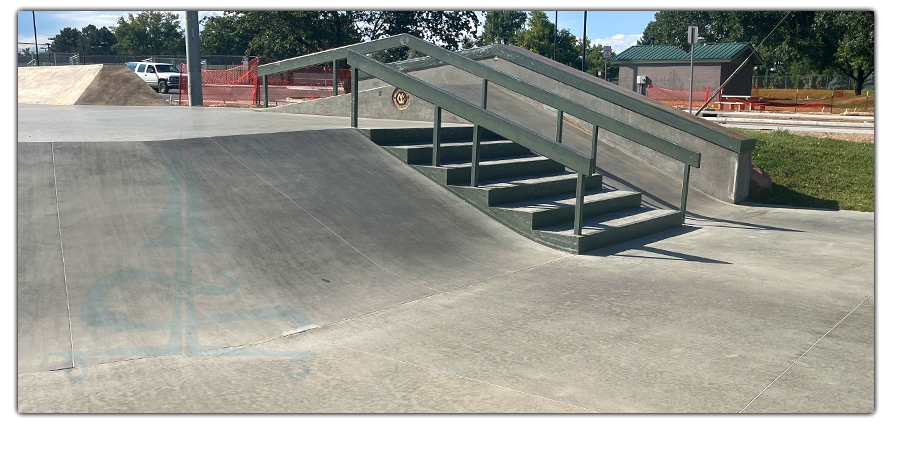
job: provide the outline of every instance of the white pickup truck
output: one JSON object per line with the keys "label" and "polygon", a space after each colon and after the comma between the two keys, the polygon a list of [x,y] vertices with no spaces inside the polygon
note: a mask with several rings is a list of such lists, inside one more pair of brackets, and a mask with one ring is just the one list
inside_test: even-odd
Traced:
{"label": "white pickup truck", "polygon": [[137,75],[152,87],[162,93],[168,93],[169,89],[173,87],[177,89],[179,85],[180,78],[183,76],[177,68],[173,64],[142,61],[143,62],[133,62],[125,63],[127,67],[134,71]]}

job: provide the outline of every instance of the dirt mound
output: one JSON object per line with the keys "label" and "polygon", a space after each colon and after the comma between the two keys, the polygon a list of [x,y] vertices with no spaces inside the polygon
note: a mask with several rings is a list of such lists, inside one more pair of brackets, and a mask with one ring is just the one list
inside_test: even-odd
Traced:
{"label": "dirt mound", "polygon": [[99,65],[27,67],[18,68],[18,103],[61,105],[94,105],[127,106],[164,105],[168,104],[148,85],[125,66]]}

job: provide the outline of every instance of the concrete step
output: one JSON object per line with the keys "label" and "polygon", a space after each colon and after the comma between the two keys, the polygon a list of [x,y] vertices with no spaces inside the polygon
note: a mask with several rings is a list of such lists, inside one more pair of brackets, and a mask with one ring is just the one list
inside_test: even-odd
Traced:
{"label": "concrete step", "polygon": [[[460,186],[453,188],[457,194],[483,206],[494,206],[508,203],[575,193],[577,174],[573,172],[563,171],[554,173],[533,175],[495,180],[482,184],[477,187]],[[595,174],[585,179],[585,190],[596,189],[602,187],[602,174]]]}
{"label": "concrete step", "polygon": [[[484,160],[480,162],[478,167],[479,183],[509,178],[561,172],[565,169],[563,165],[547,158],[542,156],[527,156],[529,157],[499,159],[493,160]],[[421,165],[415,165],[418,170],[433,179],[445,185],[469,185],[471,180],[471,162],[460,162],[447,164],[437,167]]]}
{"label": "concrete step", "polygon": [[[500,141],[482,141],[479,147],[479,155],[482,160],[487,159],[507,158],[534,155],[530,150],[520,145],[507,140]],[[382,146],[407,164],[417,164],[424,165],[431,164],[433,160],[433,147],[431,143],[425,144],[416,144],[389,146]],[[472,141],[453,143],[442,143],[440,151],[441,164],[456,162],[470,162],[472,153]]]}
{"label": "concrete step", "polygon": [[666,230],[683,224],[681,212],[671,210],[655,209],[645,206],[641,206],[611,213],[583,218],[582,235],[578,236],[574,235],[573,224],[559,224],[534,231],[534,239],[555,248],[581,254]]}
{"label": "concrete step", "polygon": [[[573,192],[557,196],[505,204],[494,207],[500,211],[496,214],[508,217],[511,221],[519,222],[533,230],[558,224],[574,224],[576,199]],[[620,190],[595,189],[585,192],[583,207],[583,214],[585,218],[611,213],[641,206],[641,194],[636,192]]]}
{"label": "concrete step", "polygon": [[[375,143],[381,146],[392,146],[414,144],[422,144],[433,143],[433,128],[429,128],[363,129],[358,130]],[[461,126],[441,127],[441,139],[442,143],[473,141],[473,126]],[[481,140],[485,141],[502,140],[506,139],[494,133],[482,128]]]}

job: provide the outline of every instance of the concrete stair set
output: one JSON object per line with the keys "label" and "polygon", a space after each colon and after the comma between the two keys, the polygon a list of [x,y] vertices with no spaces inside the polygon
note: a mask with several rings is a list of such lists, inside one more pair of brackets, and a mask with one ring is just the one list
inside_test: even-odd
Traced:
{"label": "concrete stair set", "polygon": [[519,233],[535,241],[560,250],[581,254],[679,226],[683,222],[682,212],[643,206],[641,193],[603,188],[601,174],[594,174],[586,179],[585,188],[583,228],[581,235],[574,235],[576,173],[568,170],[561,164],[532,152],[528,149],[483,129],[479,153],[479,163],[476,170],[478,181],[477,186],[471,186],[472,168],[472,127],[449,127],[441,129],[440,162],[433,166],[433,128],[403,129],[360,129],[364,135],[402,161],[488,215]]}

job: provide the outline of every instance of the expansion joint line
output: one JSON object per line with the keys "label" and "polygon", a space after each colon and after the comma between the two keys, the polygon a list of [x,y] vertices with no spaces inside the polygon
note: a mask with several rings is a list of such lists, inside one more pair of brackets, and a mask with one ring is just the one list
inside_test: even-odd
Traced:
{"label": "expansion joint line", "polygon": [[375,261],[345,239],[339,234],[329,227],[290,197],[260,175],[254,171],[217,142],[212,137],[208,138],[218,147],[249,171],[273,189],[279,193],[340,240],[351,248],[360,255],[384,271],[399,278],[407,281],[415,285],[420,286],[433,291],[438,292],[439,290],[414,281],[404,277],[387,268]]}
{"label": "expansion joint line", "polygon": [[53,170],[55,198],[58,223],[58,235],[60,243],[61,257],[64,283],[68,325],[69,329],[71,354],[72,358],[71,364],[71,368],[75,368],[75,359],[74,342],[71,317],[71,309],[69,297],[69,293],[67,283],[67,276],[65,259],[63,241],[61,230],[61,220],[59,206],[59,200],[55,162],[55,154],[52,140],[50,143],[51,159]]}
{"label": "expansion joint line", "polygon": [[745,410],[758,398],[781,377],[785,374],[804,356],[843,321],[874,294],[874,292],[867,296],[833,326],[827,331],[796,359],[778,376],[771,382],[746,405],[737,413],[741,413]]}

